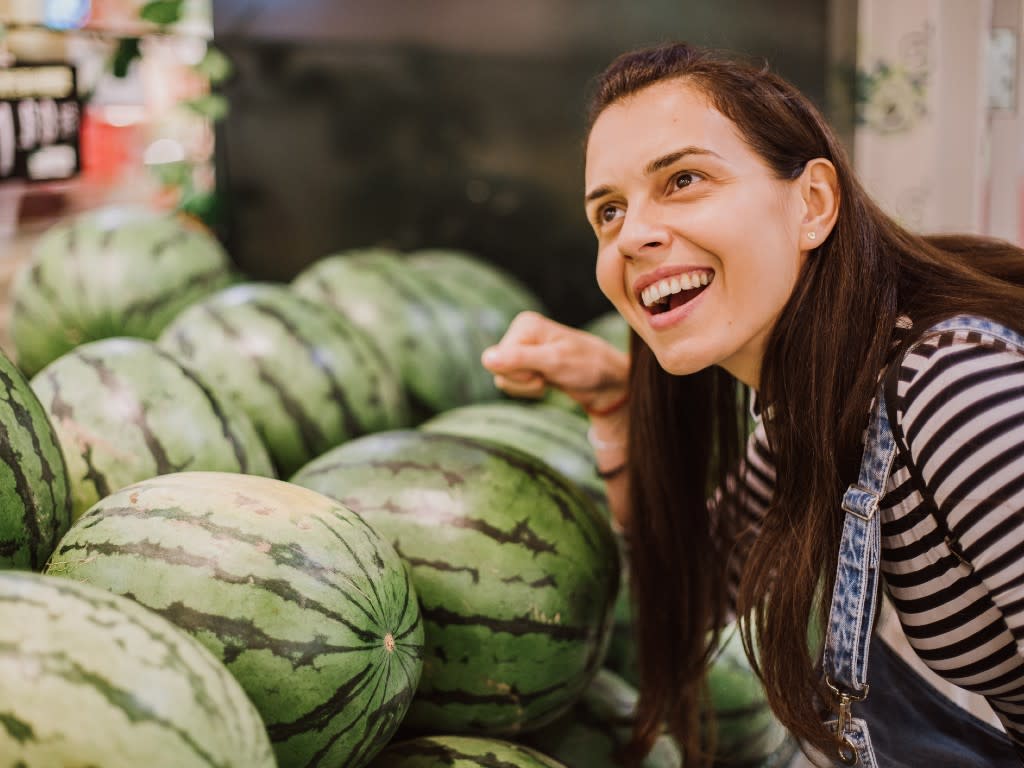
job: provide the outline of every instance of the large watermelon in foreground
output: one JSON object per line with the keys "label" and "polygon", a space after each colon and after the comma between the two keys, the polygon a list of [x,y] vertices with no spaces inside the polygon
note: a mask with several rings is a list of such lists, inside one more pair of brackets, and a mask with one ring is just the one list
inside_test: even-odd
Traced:
{"label": "large watermelon in foreground", "polygon": [[82,583],[34,574],[0,573],[0,754],[3,765],[42,768],[65,766],[101,766],[105,768],[273,768],[275,761],[262,721],[238,683],[201,644],[160,617],[129,600]]}
{"label": "large watermelon in foreground", "polygon": [[9,567],[40,570],[59,539],[71,524],[72,500],[67,469],[57,436],[45,410],[23,375],[6,356],[0,353],[0,569]]}
{"label": "large watermelon in foreground", "polygon": [[410,567],[423,612],[426,634],[423,680],[406,720],[411,730],[505,735],[538,727],[564,711],[589,683],[604,655],[619,574],[616,544],[607,520],[572,483],[532,457],[509,448],[455,436],[415,431],[398,431],[365,437],[342,445],[304,467],[292,481],[332,496],[364,516],[396,549]]}
{"label": "large watermelon in foreground", "polygon": [[149,341],[132,338],[113,338],[82,345],[45,367],[31,382],[56,431],[67,463],[74,501],[72,514],[76,519],[97,500],[130,483],[158,475],[187,470],[225,471],[266,475],[275,474],[269,456],[247,415],[226,398],[219,397],[201,380]]}
{"label": "large watermelon in foreground", "polygon": [[130,486],[100,501],[67,533],[52,557],[48,572],[84,581],[133,598],[189,632],[221,659],[242,685],[263,717],[282,768],[301,766],[359,768],[392,738],[408,706],[420,677],[423,630],[416,598],[404,565],[391,547],[357,515],[327,497],[282,481],[252,476],[217,473],[183,473],[163,476]]}
{"label": "large watermelon in foreground", "polygon": [[212,235],[180,218],[138,209],[110,208],[82,214],[52,227],[37,241],[30,259],[16,275],[11,290],[11,335],[19,367],[29,375],[81,343],[114,336],[130,336],[154,340],[166,324],[187,305],[234,280],[226,253]]}
{"label": "large watermelon in foreground", "polygon": [[408,416],[401,380],[373,341],[361,329],[336,312],[305,299],[283,285],[245,283],[215,294],[184,311],[161,335],[159,345],[205,380],[221,397],[235,401],[249,415],[263,439],[281,476],[287,476],[311,459],[343,441],[368,433],[405,426]]}
{"label": "large watermelon in foreground", "polygon": [[371,768],[564,768],[560,763],[525,746],[497,739],[462,736],[432,736],[397,742],[388,747],[372,764]]}

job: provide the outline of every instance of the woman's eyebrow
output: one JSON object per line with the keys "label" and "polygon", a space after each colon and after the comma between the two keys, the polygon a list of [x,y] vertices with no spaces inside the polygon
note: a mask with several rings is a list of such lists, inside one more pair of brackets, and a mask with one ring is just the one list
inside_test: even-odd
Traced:
{"label": "woman's eyebrow", "polygon": [[[722,159],[719,154],[709,149],[691,145],[655,158],[644,169],[644,174],[650,176],[688,156],[695,155],[710,156]],[[602,185],[587,193],[584,200],[585,205],[612,192],[612,187]]]}
{"label": "woman's eyebrow", "polygon": [[699,155],[712,156],[721,159],[721,156],[709,149],[691,145],[681,149],[661,156],[653,160],[645,167],[644,171],[645,175],[651,175],[675,163],[685,157],[692,155]]}

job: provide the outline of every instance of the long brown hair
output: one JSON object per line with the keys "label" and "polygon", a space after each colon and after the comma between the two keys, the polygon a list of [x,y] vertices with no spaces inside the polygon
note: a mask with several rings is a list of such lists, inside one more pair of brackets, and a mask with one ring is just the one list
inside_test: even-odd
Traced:
{"label": "long brown hair", "polygon": [[923,237],[907,231],[882,212],[860,186],[844,150],[816,107],[791,85],[765,68],[676,42],[622,55],[599,77],[591,108],[591,125],[605,108],[656,82],[676,79],[703,92],[780,179],[796,179],[811,158],[827,158],[837,168],[840,208],[834,229],[808,260],[768,340],[758,396],[772,416],[764,421],[776,471],[774,494],[756,539],[742,542],[723,501],[709,514],[708,489],[727,489],[726,477],[740,466],[746,429],[741,385],[717,366],[686,376],[669,376],[634,333],[632,350],[630,451],[632,577],[641,688],[634,744],[636,754],[644,753],[665,723],[683,744],[688,766],[706,761],[709,745],[701,736],[700,714],[706,668],[731,607],[726,578],[726,559],[741,546],[744,556],[735,604],[747,649],[775,715],[795,735],[831,755],[838,744],[821,723],[821,703],[828,700],[804,628],[827,617],[842,525],[839,501],[844,486],[855,480],[870,403],[890,348],[898,316],[909,315],[918,331],[951,314],[974,313],[1020,328],[1024,294],[1024,251],[1007,243],[970,236]]}

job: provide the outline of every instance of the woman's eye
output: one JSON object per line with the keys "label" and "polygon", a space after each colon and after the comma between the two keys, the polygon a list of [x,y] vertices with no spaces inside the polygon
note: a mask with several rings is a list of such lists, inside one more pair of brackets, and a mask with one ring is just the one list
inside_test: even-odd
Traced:
{"label": "woman's eye", "polygon": [[621,214],[621,210],[617,206],[607,205],[599,209],[598,216],[600,223],[605,224],[611,223],[613,221]]}
{"label": "woman's eye", "polygon": [[678,189],[687,187],[699,180],[700,176],[693,172],[685,171],[678,174],[673,177],[673,186]]}

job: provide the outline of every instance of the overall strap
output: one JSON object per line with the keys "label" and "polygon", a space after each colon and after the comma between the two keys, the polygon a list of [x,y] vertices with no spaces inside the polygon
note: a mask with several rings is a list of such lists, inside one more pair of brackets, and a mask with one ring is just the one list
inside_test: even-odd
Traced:
{"label": "overall strap", "polygon": [[845,744],[839,755],[843,763],[873,766],[874,760],[866,724],[851,715],[851,702],[865,699],[868,692],[867,676],[868,654],[877,609],[881,545],[879,507],[896,451],[883,392],[880,387],[870,418],[857,482],[849,487],[843,496],[844,524],[824,648],[823,667],[826,682],[836,696],[838,717],[834,722],[835,731]]}

